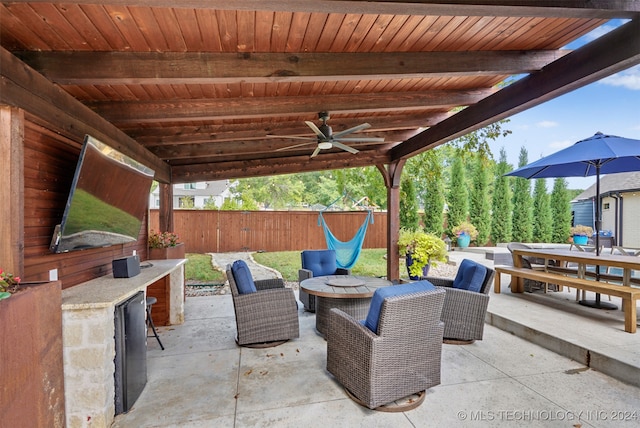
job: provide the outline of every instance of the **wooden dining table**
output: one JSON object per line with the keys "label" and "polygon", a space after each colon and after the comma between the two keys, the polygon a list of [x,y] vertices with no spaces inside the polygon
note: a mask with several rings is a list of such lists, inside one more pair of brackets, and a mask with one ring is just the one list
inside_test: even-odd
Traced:
{"label": "wooden dining table", "polygon": [[[640,258],[619,254],[613,254],[610,252],[602,252],[599,254],[593,251],[577,251],[553,249],[518,249],[513,252],[514,267],[522,267],[522,256],[541,258],[545,260],[544,266],[547,266],[549,260],[554,260],[557,266],[564,267],[569,263],[573,263],[577,264],[577,269],[576,273],[578,278],[585,278],[587,274],[587,266],[595,266],[596,271],[601,272],[601,267],[612,267],[621,268],[623,273],[619,280],[623,286],[631,286],[632,270],[640,270]],[[596,293],[596,299],[592,301],[583,299],[579,301],[583,305],[603,309],[616,309],[617,306],[607,302],[601,302],[600,293]],[[613,276],[602,273],[602,277],[608,277],[607,281],[611,280]],[[523,279],[519,279],[517,286],[521,285]],[[601,274],[595,274],[597,278]],[[565,268],[565,273],[569,270]]]}
{"label": "wooden dining table", "polygon": [[631,286],[631,278],[633,270],[640,270],[640,258],[636,257],[618,254],[602,253],[598,255],[594,252],[587,252],[553,249],[513,249],[513,262],[515,267],[522,267],[522,257],[531,257],[540,258],[545,260],[545,267],[549,260],[555,260],[560,265],[565,265],[569,263],[575,263],[579,266],[577,271],[579,277],[584,277],[588,266],[602,266],[622,268],[623,274],[620,279],[623,286]]}

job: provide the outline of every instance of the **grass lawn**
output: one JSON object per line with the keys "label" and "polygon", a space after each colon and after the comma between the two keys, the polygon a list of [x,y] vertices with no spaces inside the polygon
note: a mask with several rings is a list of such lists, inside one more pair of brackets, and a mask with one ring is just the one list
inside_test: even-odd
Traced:
{"label": "grass lawn", "polygon": [[185,266],[185,279],[188,281],[204,283],[213,283],[220,284],[224,283],[226,279],[223,273],[213,268],[211,258],[211,256],[207,254],[201,254],[187,253],[186,257],[188,261]]}
{"label": "grass lawn", "polygon": [[[271,252],[253,253],[253,257],[258,263],[276,270],[280,272],[286,281],[298,281],[298,271],[301,265],[300,251],[285,251],[281,252]],[[189,261],[185,266],[186,281],[205,283],[224,283],[225,275],[212,267],[211,255],[188,253],[186,256]],[[386,277],[386,249],[363,249],[357,263],[352,269],[352,274],[356,275]],[[404,272],[404,260],[401,258],[400,265],[401,272]]]}
{"label": "grass lawn", "polygon": [[[255,261],[265,266],[270,267],[280,272],[285,280],[290,281],[298,281],[298,271],[301,266],[300,251],[287,251],[285,252],[273,252],[253,253]],[[352,269],[352,274],[356,275],[375,276],[386,276],[386,249],[363,249],[357,263]]]}

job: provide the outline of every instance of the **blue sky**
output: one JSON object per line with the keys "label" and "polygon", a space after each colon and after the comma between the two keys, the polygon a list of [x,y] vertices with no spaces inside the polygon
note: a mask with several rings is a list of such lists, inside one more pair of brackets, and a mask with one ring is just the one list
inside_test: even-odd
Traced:
{"label": "blue sky", "polygon": [[[640,139],[640,66],[636,66],[569,93],[510,117],[510,122],[505,126],[513,133],[490,144],[492,152],[497,161],[501,147],[506,149],[508,162],[515,167],[518,163],[520,149],[524,146],[528,152],[528,161],[531,162],[569,146],[582,139],[590,137],[597,132],[631,138]],[[621,24],[621,21],[611,22],[587,35],[566,48],[574,48],[596,38]],[[587,178],[567,178],[570,188],[578,188],[585,189],[595,182],[595,177]],[[553,183],[549,182],[547,186],[550,192]]]}

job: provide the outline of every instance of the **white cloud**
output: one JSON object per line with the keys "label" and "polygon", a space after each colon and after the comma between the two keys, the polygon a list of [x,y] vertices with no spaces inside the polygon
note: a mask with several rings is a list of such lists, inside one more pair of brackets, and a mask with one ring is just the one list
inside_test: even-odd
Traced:
{"label": "white cloud", "polygon": [[601,80],[600,83],[612,86],[617,86],[632,90],[640,90],[640,66],[636,66],[629,69],[612,75],[608,77]]}
{"label": "white cloud", "polygon": [[549,143],[549,147],[555,150],[557,150],[565,148],[571,146],[574,142],[567,140],[564,140],[560,141],[556,141]]}
{"label": "white cloud", "polygon": [[545,121],[541,121],[536,124],[538,128],[551,128],[556,127],[560,124],[556,123],[558,122],[546,120]]}

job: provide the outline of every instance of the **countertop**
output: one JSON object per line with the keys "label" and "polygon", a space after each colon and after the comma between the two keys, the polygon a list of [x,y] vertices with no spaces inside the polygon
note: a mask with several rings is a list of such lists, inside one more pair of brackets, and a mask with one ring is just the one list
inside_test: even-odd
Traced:
{"label": "countertop", "polygon": [[[165,277],[185,263],[187,259],[172,259],[170,260],[150,260],[141,262],[140,274],[131,278],[114,278],[112,274],[100,277],[72,287],[62,290],[62,310],[74,310],[109,307],[113,306],[142,290],[159,279]],[[151,263],[149,267],[144,266]]]}

